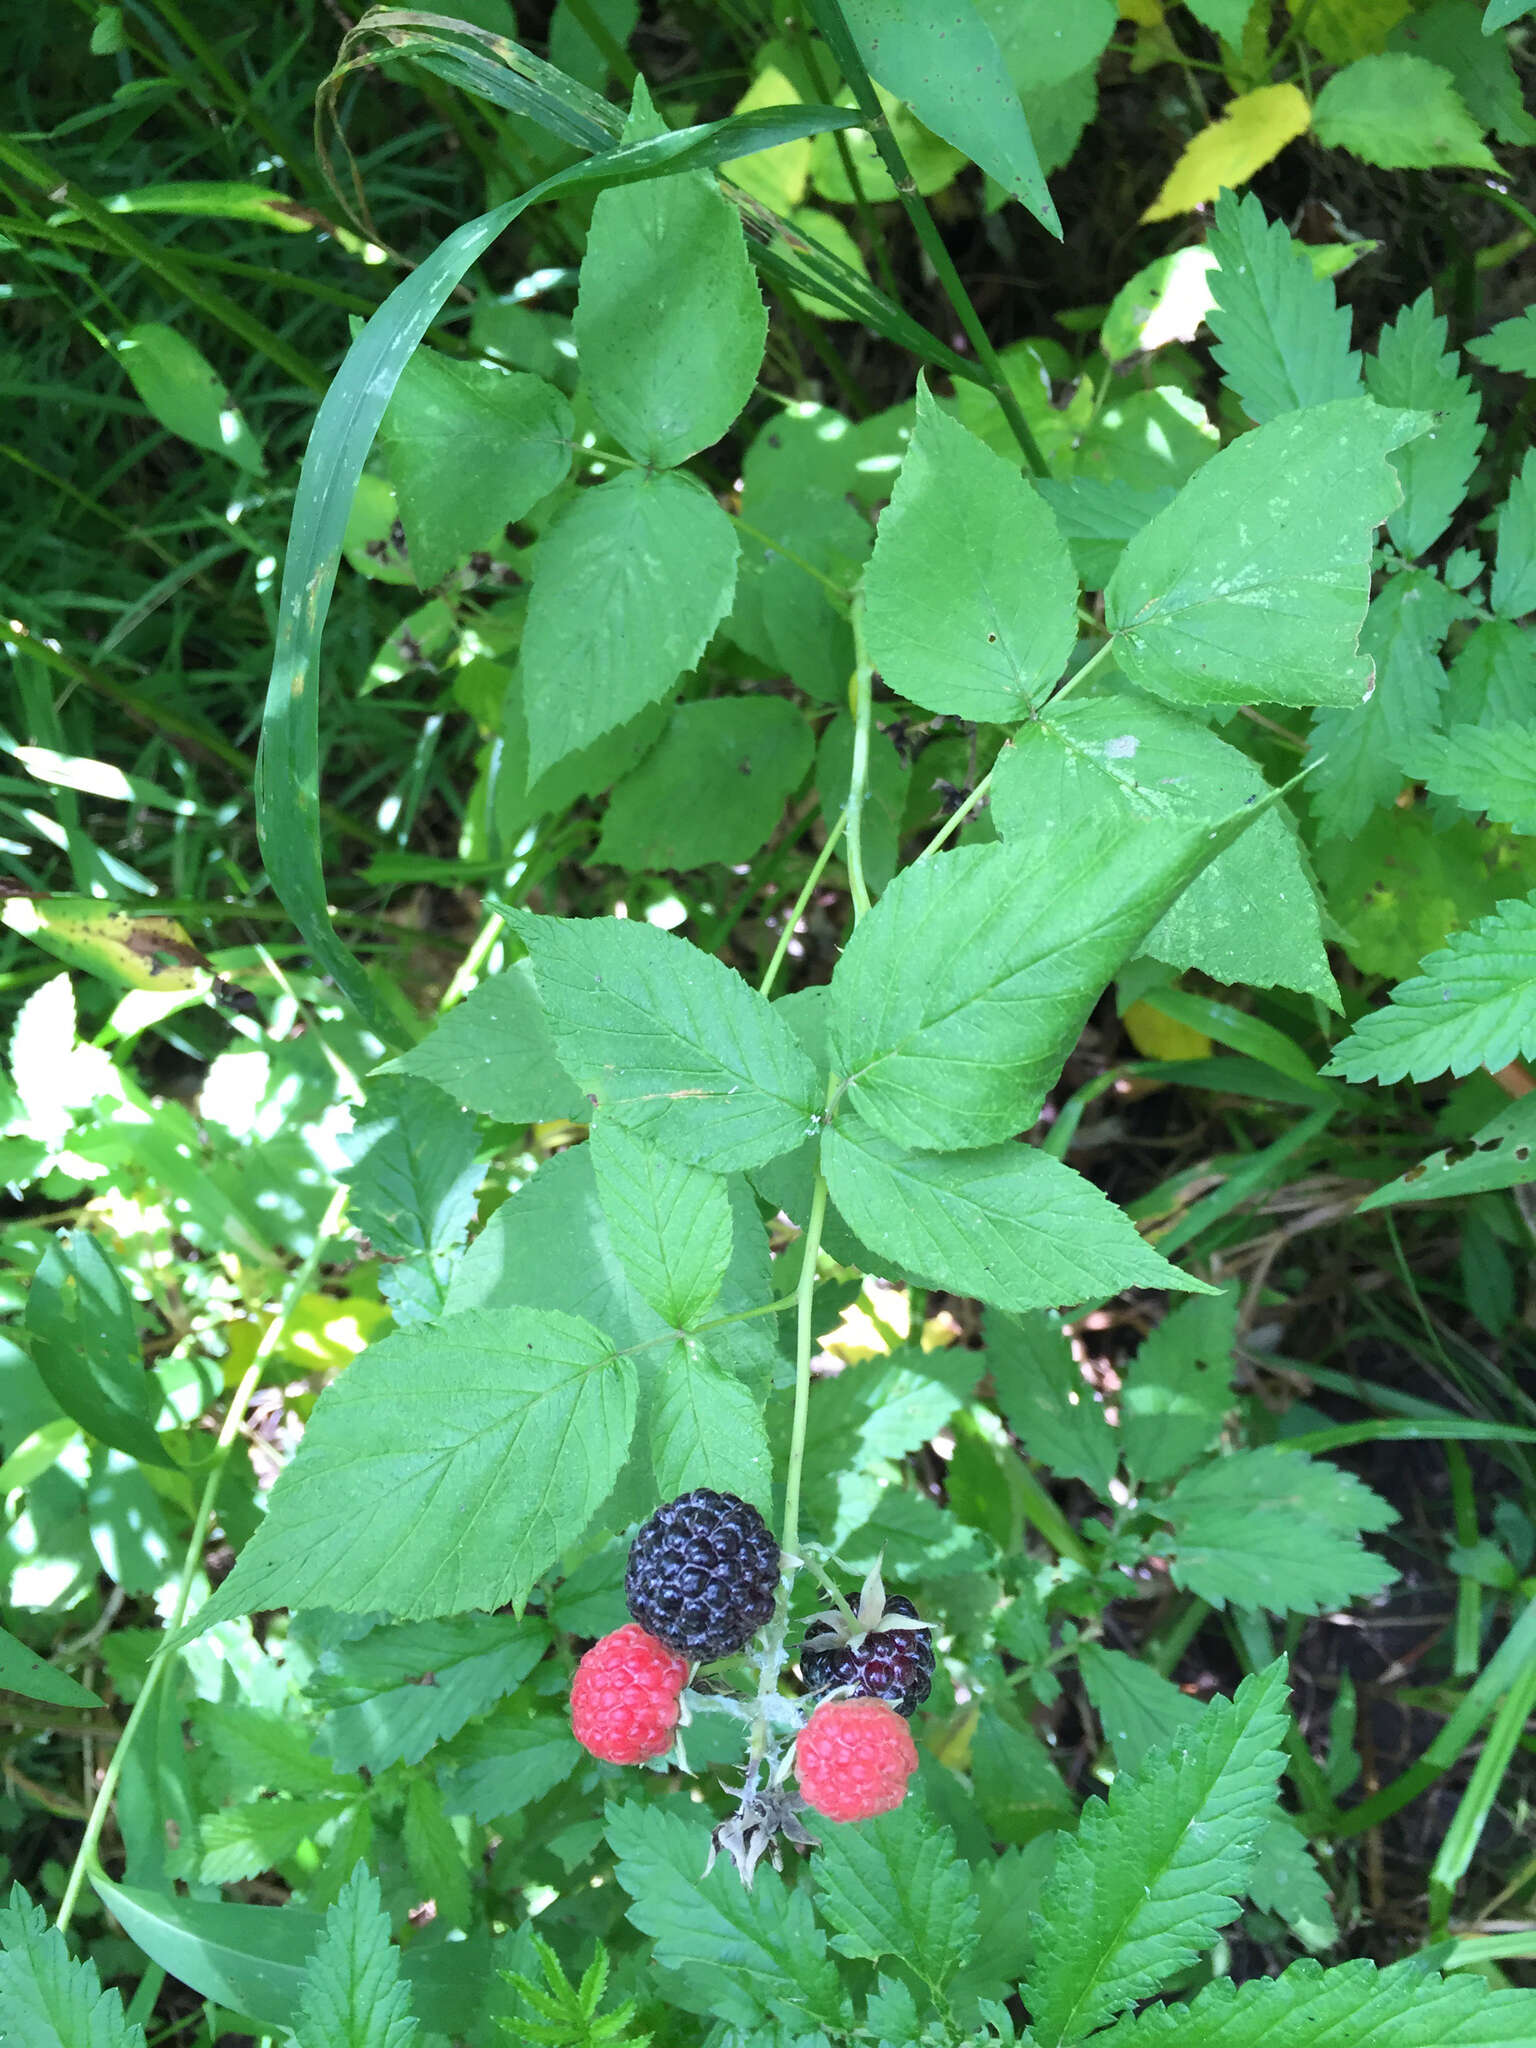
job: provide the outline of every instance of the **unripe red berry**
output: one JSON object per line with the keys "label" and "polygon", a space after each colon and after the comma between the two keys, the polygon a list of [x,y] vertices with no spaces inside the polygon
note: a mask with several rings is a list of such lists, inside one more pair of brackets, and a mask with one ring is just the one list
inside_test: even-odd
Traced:
{"label": "unripe red berry", "polygon": [[825,1703],[814,1712],[796,1742],[796,1769],[800,1790],[807,1804],[830,1821],[859,1821],[893,1810],[903,1802],[909,1778],[917,1766],[917,1753],[906,1721],[886,1702],[867,1697]]}
{"label": "unripe red berry", "polygon": [[679,1695],[688,1677],[688,1663],[635,1624],[627,1624],[596,1643],[581,1659],[572,1684],[571,1703],[573,1735],[590,1753],[610,1763],[633,1764],[665,1754],[679,1717]]}

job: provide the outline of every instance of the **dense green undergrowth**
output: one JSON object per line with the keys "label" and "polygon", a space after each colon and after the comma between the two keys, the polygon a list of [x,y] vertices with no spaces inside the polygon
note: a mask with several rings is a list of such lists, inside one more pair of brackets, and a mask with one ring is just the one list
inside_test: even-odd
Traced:
{"label": "dense green undergrowth", "polygon": [[[1508,2044],[1536,2037],[1529,1826],[1536,1664],[1532,1235],[1536,1228],[1536,527],[1528,10],[1467,0],[972,1],[639,9],[627,0],[246,15],[149,0],[26,25],[0,161],[6,258],[4,630],[14,678],[0,788],[7,1038],[0,1468],[6,1587],[0,2035],[16,2043],[497,2041],[747,2048],[1002,2042]],[[624,1624],[628,1540],[659,1504],[704,1486],[753,1504],[783,1540],[774,1619],[688,1680],[674,1747],[641,1767],[600,1762],[573,1738],[568,1695],[581,1654]],[[877,1818],[828,1822],[796,1797],[801,1638],[819,1610],[862,1639],[877,1581],[913,1602],[936,1653],[907,1796]]]}

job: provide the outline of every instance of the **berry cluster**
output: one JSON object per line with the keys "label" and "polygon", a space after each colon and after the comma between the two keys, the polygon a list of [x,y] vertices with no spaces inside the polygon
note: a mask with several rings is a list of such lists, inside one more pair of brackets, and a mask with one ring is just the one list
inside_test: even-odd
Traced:
{"label": "berry cluster", "polygon": [[893,1625],[887,1617],[918,1618],[915,1606],[902,1596],[886,1599],[883,1620],[851,1638],[837,1627],[808,1632],[800,1653],[800,1670],[806,1689],[816,1695],[849,1688],[855,1697],[883,1701],[907,1719],[929,1695],[935,1668],[935,1655],[927,1629],[903,1629]]}

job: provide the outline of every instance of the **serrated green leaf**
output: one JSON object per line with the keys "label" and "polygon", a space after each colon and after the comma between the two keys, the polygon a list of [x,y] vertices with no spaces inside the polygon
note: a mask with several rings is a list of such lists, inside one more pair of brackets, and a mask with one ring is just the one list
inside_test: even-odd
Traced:
{"label": "serrated green leaf", "polygon": [[690,479],[674,472],[635,470],[577,494],[539,539],[521,653],[532,782],[557,763],[670,694],[684,671],[693,667],[731,604],[737,569],[737,540],[719,503]]}
{"label": "serrated green leaf", "polygon": [[697,701],[673,709],[661,737],[642,763],[616,785],[609,804],[596,857],[631,871],[692,869],[714,863],[749,861],[764,845],[811,765],[814,743],[804,717],[784,698],[760,696]]}
{"label": "serrated green leaf", "polygon": [[1075,1836],[1062,1842],[1037,1920],[1038,1952],[1022,1991],[1040,2048],[1077,2041],[1191,1963],[1237,1912],[1237,1900],[1255,1859],[1254,1826],[1274,1801],[1286,1717],[1284,1666],[1279,1663],[1244,1681],[1234,1699],[1212,1701],[1188,1742],[1150,1753],[1136,1777],[1118,1776],[1106,1801],[1089,1800]]}
{"label": "serrated green leaf", "polygon": [[971,1767],[976,1803],[994,1839],[1025,1847],[1043,1834],[1069,1827],[1074,1815],[1074,1802],[1047,1747],[1035,1732],[985,1705],[981,1710],[972,1741]]}
{"label": "serrated green leaf", "polygon": [[49,1393],[70,1418],[99,1440],[145,1463],[166,1468],[173,1462],[154,1429],[161,1403],[159,1383],[145,1371],[132,1298],[113,1260],[89,1229],[57,1233],[48,1242],[27,1289],[25,1320],[32,1361]]}
{"label": "serrated green leaf", "polygon": [[1219,264],[1208,280],[1215,307],[1207,321],[1218,342],[1212,353],[1248,416],[1259,424],[1297,409],[1358,395],[1361,376],[1359,354],[1350,348],[1350,314],[1337,304],[1331,284],[1317,277],[1305,250],[1292,240],[1280,221],[1268,221],[1258,197],[1224,191],[1217,200],[1208,246]]}
{"label": "serrated green leaf", "polygon": [[685,1330],[701,1319],[719,1295],[731,1253],[732,1227],[725,1176],[679,1162],[609,1118],[602,1118],[590,1139],[598,1193],[615,1253],[643,1299],[669,1324]]}
{"label": "serrated green leaf", "polygon": [[1446,1071],[1459,1076],[1481,1065],[1496,1071],[1520,1057],[1536,1055],[1536,895],[1510,899],[1469,930],[1453,934],[1446,948],[1425,958],[1420,975],[1397,986],[1387,1005],[1365,1016],[1336,1050],[1325,1072],[1353,1081],[1429,1080]]}
{"label": "serrated green leaf", "polygon": [[1328,1887],[1305,1835],[1286,1815],[1273,1814],[1259,1838],[1259,1858],[1248,1880],[1248,1898],[1257,1909],[1277,1915],[1312,1949],[1326,1948],[1338,1940],[1338,1932],[1330,1908]]}
{"label": "serrated green leaf", "polygon": [[1334,74],[1319,92],[1313,108],[1313,131],[1324,148],[1344,147],[1365,162],[1383,168],[1431,168],[1459,164],[1496,172],[1498,167],[1449,72],[1423,59],[1402,52],[1364,56]]}
{"label": "serrated green leaf", "polygon": [[935,46],[933,16],[920,0],[844,0],[839,10],[873,78],[912,108],[920,120],[989,173],[1059,240],[1061,224],[1045,183],[1028,125],[994,38],[970,0],[949,0],[942,44]]}
{"label": "serrated green leaf", "polygon": [[541,1621],[504,1615],[467,1614],[379,1627],[341,1653],[327,1653],[310,1687],[311,1696],[325,1709],[314,1737],[314,1748],[340,1771],[380,1772],[397,1762],[414,1763],[523,1682],[548,1648],[548,1630]]}
{"label": "serrated green leaf", "polygon": [[1408,774],[1405,761],[1436,724],[1446,675],[1436,651],[1449,625],[1442,586],[1427,572],[1411,572],[1391,579],[1370,606],[1359,642],[1374,671],[1375,685],[1366,702],[1317,712],[1308,749],[1317,761],[1306,785],[1319,836],[1355,838],[1374,810],[1395,800]]}
{"label": "serrated green leaf", "polygon": [[1512,484],[1497,519],[1498,544],[1490,597],[1492,609],[1505,618],[1518,618],[1536,610],[1536,450],[1527,450],[1519,475]]}
{"label": "serrated green leaf", "polygon": [[287,1861],[324,1826],[339,1819],[344,1811],[339,1799],[317,1797],[306,1799],[267,1799],[235,1805],[201,1816],[199,1830],[202,1852],[199,1874],[204,1884],[225,1884],[250,1879]]}
{"label": "serrated green leaf", "polygon": [[672,1499],[701,1485],[737,1495],[768,1511],[772,1498],[772,1458],[764,1425],[761,1402],[741,1379],[714,1363],[703,1343],[691,1338],[674,1346],[662,1363],[652,1400],[649,1425],[652,1464],[659,1499]]}
{"label": "serrated green leaf", "polygon": [[[768,322],[737,212],[723,197],[713,176],[698,171],[601,193],[595,204],[582,265],[574,328],[585,392],[599,418],[636,460],[654,468],[670,468],[722,438],[748,399],[762,360]],[[666,132],[640,79],[623,141],[631,144]]]}
{"label": "serrated green leaf", "polygon": [[1536,378],[1536,306],[1530,306],[1520,316],[1497,323],[1488,333],[1469,342],[1467,352],[1496,370]]}
{"label": "serrated green leaf", "polygon": [[[1196,720],[1136,690],[1077,694],[1025,724],[993,768],[992,819],[1005,840],[1032,848],[1094,840],[1124,819],[1209,820],[1228,817],[1272,793],[1256,763]],[[1193,877],[1141,941],[1139,950],[1178,968],[1196,967],[1221,982],[1298,987],[1337,1007],[1337,992],[1323,947],[1319,911],[1289,814],[1272,802],[1254,822]]]}
{"label": "serrated green leaf", "polygon": [[656,1960],[667,1968],[696,1967],[708,1973],[718,1997],[716,2016],[745,2029],[759,2027],[765,2014],[781,2015],[802,2030],[807,2026],[844,2030],[852,2017],[849,1999],[826,1952],[825,1935],[815,1923],[808,1889],[761,1882],[748,1892],[725,1858],[701,1876],[709,1832],[703,1815],[632,1803],[608,1808],[607,1837],[618,1859],[616,1877],[632,1901],[628,1918],[656,1942]]}
{"label": "serrated green leaf", "polygon": [[832,1061],[861,1117],[893,1142],[946,1151],[1006,1139],[1032,1126],[1098,995],[1191,878],[1212,858],[1218,843],[1208,822],[1134,813],[1126,806],[1087,829],[1050,836],[1051,860],[1040,857],[1044,840],[961,848],[915,864],[900,873],[852,936],[833,975],[829,1014]]}
{"label": "serrated green leaf", "polygon": [[1090,1183],[1046,1154],[1016,1143],[941,1155],[908,1152],[850,1116],[844,1116],[823,1137],[823,1168],[838,1207],[860,1236],[930,1283],[1005,1309],[1028,1309],[1094,1299],[1136,1284],[1205,1292],[1204,1284],[1173,1267],[1139,1238],[1129,1220]]}
{"label": "serrated green leaf", "polygon": [[1536,121],[1525,106],[1521,82],[1515,71],[1508,38],[1477,35],[1469,17],[1478,0],[1431,0],[1431,4],[1400,22],[1389,36],[1389,47],[1421,56],[1449,71],[1474,120],[1502,142],[1524,147],[1536,141]]}
{"label": "serrated green leaf", "polygon": [[523,517],[565,479],[571,465],[575,423],[567,398],[543,378],[443,356],[423,348],[407,364],[380,429],[416,581],[423,590],[435,587],[474,552],[500,539],[504,526]]}
{"label": "serrated green leaf", "polygon": [[1126,1374],[1121,1396],[1121,1438],[1127,1471],[1144,1483],[1163,1482],[1175,1476],[1215,1443],[1231,1401],[1231,1355],[1236,1332],[1237,1295],[1229,1288],[1219,1295],[1194,1299],[1177,1305],[1143,1340]]}
{"label": "serrated green leaf", "polygon": [[1376,1190],[1359,1205],[1362,1212],[1395,1204],[1471,1195],[1536,1181],[1536,1093],[1518,1099],[1472,1135],[1470,1152],[1454,1145],[1434,1153],[1394,1181]]}
{"label": "serrated green leaf", "polygon": [[238,1700],[196,1703],[192,1707],[193,1724],[199,1740],[219,1758],[222,1779],[231,1793],[247,1796],[260,1790],[302,1794],[347,1789],[327,1758],[312,1750],[310,1726]]}
{"label": "serrated green leaf", "polygon": [[399,1954],[390,1941],[390,1922],[382,1907],[379,1880],[359,1865],[326,1916],[326,1930],[308,1959],[301,2013],[293,2033],[294,2048],[407,2048],[418,2032],[408,1988],[401,1978]]}
{"label": "serrated green leaf", "polygon": [[886,1956],[900,1957],[937,1994],[969,1959],[976,1946],[979,1905],[968,1867],[957,1855],[951,1830],[937,1826],[922,1804],[914,1800],[872,1821],[824,1827],[815,1866],[817,1903],[822,1916],[839,1931],[832,1944],[843,1955],[877,1960]]}
{"label": "serrated green leaf", "polygon": [[1014,723],[1061,675],[1075,640],[1077,586],[1064,543],[1048,508],[1020,472],[939,409],[924,383],[919,385],[916,426],[890,505],[882,515],[865,580],[865,633],[871,659],[891,689],[931,710],[994,723]]}
{"label": "serrated green leaf", "polygon": [[471,1893],[469,1868],[460,1842],[445,1812],[441,1794],[434,1780],[415,1776],[407,1788],[401,1835],[410,1875],[422,1898],[434,1901],[438,1917],[451,1926],[461,1928],[469,1924]]}
{"label": "serrated green leaf", "polygon": [[1395,1511],[1358,1479],[1332,1465],[1275,1446],[1218,1458],[1188,1474],[1156,1509],[1173,1527],[1171,1572],[1175,1582],[1216,1606],[1263,1607],[1274,1613],[1318,1613],[1375,1595],[1398,1576],[1395,1571],[1360,1543],[1361,1532],[1382,1531],[1398,1519]]}
{"label": "serrated green leaf", "polygon": [[1375,356],[1366,361],[1366,388],[1380,405],[1434,413],[1434,426],[1389,457],[1402,483],[1404,500],[1388,520],[1388,530],[1400,550],[1409,558],[1423,555],[1443,533],[1464,496],[1485,432],[1479,417],[1479,402],[1468,378],[1460,374],[1456,355],[1445,351],[1447,321],[1435,314],[1433,294],[1427,290],[1382,331]]}
{"label": "serrated green leaf", "polygon": [[1436,793],[1453,798],[1467,812],[1485,814],[1523,834],[1536,835],[1536,722],[1451,726],[1445,734],[1424,734],[1405,751],[1404,764],[1409,772]]}
{"label": "serrated green leaf", "polygon": [[477,1137],[473,1120],[435,1088],[413,1078],[386,1078],[373,1086],[366,1107],[356,1113],[353,1132],[340,1141],[351,1163],[344,1176],[350,1186],[348,1218],[386,1258],[455,1250],[461,1243],[474,1210],[479,1173],[476,1163]]}
{"label": "serrated green leaf", "polygon": [[817,1078],[788,1025],[738,975],[680,939],[640,921],[603,918],[566,920],[519,912],[514,924],[533,958],[536,978],[563,1062],[598,1108],[688,1163],[728,1172],[762,1164],[804,1141],[822,1107]]}
{"label": "serrated green leaf", "polygon": [[1100,1719],[1105,1739],[1112,1746],[1117,1770],[1137,1774],[1148,1751],[1188,1739],[1185,1733],[1201,1716],[1201,1704],[1144,1661],[1094,1643],[1083,1643],[1078,1650],[1079,1671],[1087,1694]]}
{"label": "serrated green leaf", "polygon": [[1414,1960],[1381,1971],[1368,1961],[1351,1961],[1325,1971],[1311,1959],[1294,1963],[1278,1979],[1258,1979],[1239,1986],[1228,1980],[1211,1984],[1187,2004],[1154,2005],[1135,2017],[1123,2019],[1102,2039],[1111,2048],[1239,2048],[1311,2048],[1331,2036],[1356,2048],[1499,2048],[1523,2048],[1536,2024],[1536,1994],[1526,1990],[1493,1990],[1474,1970],[1441,1979]]}
{"label": "serrated green leaf", "polygon": [[[1243,436],[1216,455],[1184,485],[1176,500],[1130,540],[1106,592],[1107,622],[1117,637],[1117,661],[1129,680],[1176,701],[1198,704],[1248,702],[1360,704],[1370,682],[1370,665],[1355,652],[1369,594],[1372,534],[1399,502],[1399,487],[1386,456],[1430,423],[1420,415],[1387,412],[1366,400],[1343,400],[1284,415]],[[1262,636],[1252,630],[1259,610],[1266,621]]]}
{"label": "serrated green leaf", "polygon": [[95,1962],[71,1956],[62,1932],[50,1925],[42,1908],[30,1901],[19,1883],[13,1883],[7,1906],[0,1910],[0,2035],[10,2048],[145,2048],[143,2027],[127,2022],[119,1991],[102,1989]]}
{"label": "serrated green leaf", "polygon": [[994,1313],[986,1317],[987,1357],[1003,1413],[1026,1455],[1045,1464],[1062,1477],[1080,1479],[1098,1498],[1105,1498],[1119,1462],[1117,1444],[1103,1409],[1081,1374],[1062,1326],[1042,1313],[1017,1318]]}
{"label": "serrated green leaf", "polygon": [[431,1082],[462,1106],[511,1124],[582,1118],[591,1106],[561,1067],[528,962],[522,961],[488,978],[443,1017],[418,1045],[380,1070]]}
{"label": "serrated green leaf", "polygon": [[198,1623],[273,1606],[325,1605],[351,1611],[390,1610],[406,1620],[520,1602],[586,1525],[613,1486],[632,1434],[636,1395],[635,1369],[590,1325],[553,1311],[506,1310],[455,1315],[434,1329],[390,1336],[375,1344],[320,1396],[296,1456],[279,1477],[267,1515]]}
{"label": "serrated green leaf", "polygon": [[588,1757],[571,1734],[567,1714],[538,1713],[531,1716],[522,1704],[509,1703],[467,1729],[441,1754],[437,1775],[447,1815],[467,1814],[486,1825],[513,1815],[567,1780]]}
{"label": "serrated green leaf", "polygon": [[1176,489],[1170,482],[1145,490],[1116,479],[1090,476],[1039,480],[1035,488],[1055,516],[1058,529],[1066,539],[1076,574],[1088,590],[1102,590],[1111,578],[1123,552],[1125,543],[1173,499]]}

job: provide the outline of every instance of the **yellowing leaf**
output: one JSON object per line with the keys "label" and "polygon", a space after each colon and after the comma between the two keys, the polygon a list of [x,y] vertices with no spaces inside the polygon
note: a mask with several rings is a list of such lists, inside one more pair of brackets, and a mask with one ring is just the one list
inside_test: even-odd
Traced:
{"label": "yellowing leaf", "polygon": [[[277,1363],[301,1372],[338,1370],[349,1364],[390,1322],[390,1309],[380,1300],[363,1296],[335,1297],[312,1291],[300,1297],[288,1319],[286,1329],[273,1354]],[[222,1368],[226,1387],[234,1387],[248,1368],[272,1319],[270,1313],[235,1321],[226,1331],[228,1349]]]}
{"label": "yellowing leaf", "polygon": [[[813,141],[808,137],[731,161],[726,170],[731,181],[778,213],[787,214],[802,202],[810,172]],[[799,95],[786,75],[770,64],[760,72],[732,110],[736,115],[767,107],[799,104]]]}
{"label": "yellowing leaf", "polygon": [[[790,214],[788,224],[796,234],[867,278],[868,272],[862,253],[848,229],[833,215],[812,207],[798,207]],[[839,306],[810,292],[795,290],[795,300],[809,311],[824,319],[844,320],[852,317]]]}
{"label": "yellowing leaf", "polygon": [[1118,0],[1118,11],[1120,18],[1129,20],[1143,27],[1152,28],[1160,26],[1164,19],[1161,0]]}
{"label": "yellowing leaf", "polygon": [[163,993],[185,993],[209,986],[209,964],[179,921],[164,916],[132,914],[92,898],[60,897],[11,897],[0,912],[0,921],[66,962],[116,984]]}
{"label": "yellowing leaf", "polygon": [[1212,1057],[1213,1046],[1210,1038],[1193,1027],[1168,1017],[1145,1001],[1138,1001],[1128,1007],[1121,1020],[1127,1035],[1138,1052],[1145,1058],[1160,1060],[1196,1060]]}
{"label": "yellowing leaf", "polygon": [[1342,65],[1385,49],[1389,32],[1411,11],[1411,0],[1306,0],[1289,0],[1289,11],[1293,17],[1302,16],[1302,31],[1307,41],[1329,62]]}
{"label": "yellowing leaf", "polygon": [[1310,126],[1310,110],[1302,92],[1292,84],[1266,86],[1233,100],[1220,119],[1199,133],[1187,145],[1152,205],[1141,216],[1143,223],[1169,219],[1214,200],[1223,187],[1238,187]]}

